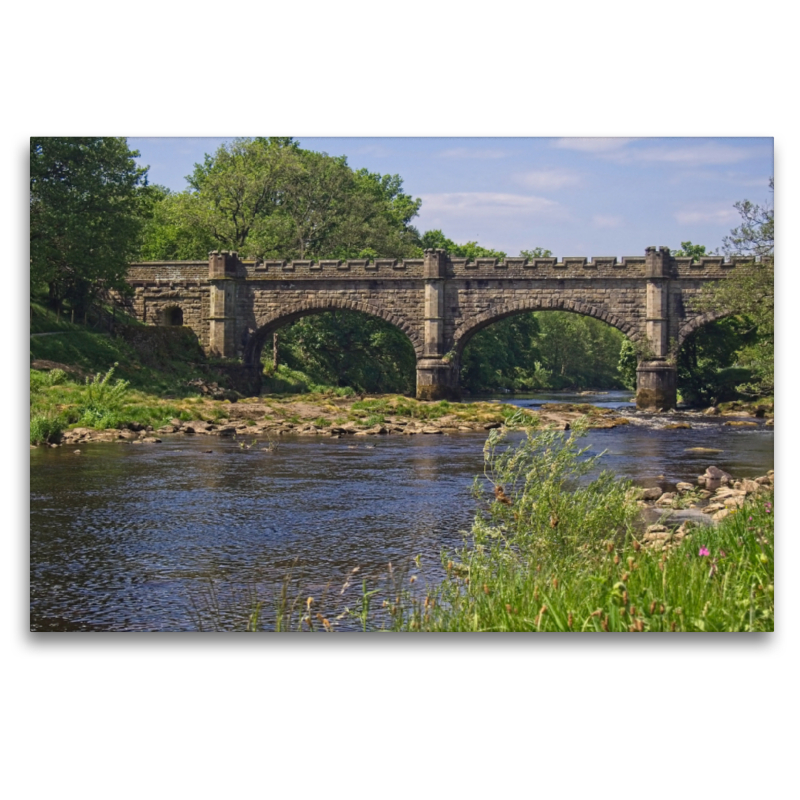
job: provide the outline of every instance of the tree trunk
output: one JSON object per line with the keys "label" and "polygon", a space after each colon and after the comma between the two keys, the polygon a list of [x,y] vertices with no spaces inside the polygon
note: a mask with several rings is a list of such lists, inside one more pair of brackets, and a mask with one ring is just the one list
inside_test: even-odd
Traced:
{"label": "tree trunk", "polygon": [[276,330],[273,334],[273,369],[277,370],[278,364],[278,333]]}

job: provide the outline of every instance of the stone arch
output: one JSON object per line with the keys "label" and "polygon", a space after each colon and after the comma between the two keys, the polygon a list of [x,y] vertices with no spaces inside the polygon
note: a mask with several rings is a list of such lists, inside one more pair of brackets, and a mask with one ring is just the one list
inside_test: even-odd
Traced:
{"label": "stone arch", "polygon": [[682,325],[679,330],[676,348],[676,353],[679,351],[686,339],[695,332],[706,325],[726,317],[731,316],[732,312],[726,311],[710,311],[704,313],[689,320]]}
{"label": "stone arch", "polygon": [[470,339],[480,330],[507,317],[520,313],[536,311],[566,311],[596,318],[618,329],[636,344],[640,339],[640,332],[636,325],[591,304],[557,298],[543,300],[531,299],[498,306],[467,320],[455,330],[453,338],[453,348],[459,358]]}
{"label": "stone arch", "polygon": [[184,326],[184,314],[181,306],[173,303],[160,308],[158,320],[160,325],[165,326]]}
{"label": "stone arch", "polygon": [[257,330],[249,337],[245,347],[244,358],[245,364],[254,365],[259,362],[261,350],[267,337],[274,331],[303,317],[335,310],[347,310],[359,312],[380,318],[402,331],[410,340],[417,359],[421,358],[423,351],[423,344],[419,333],[403,319],[382,308],[358,301],[339,298],[318,298],[285,307],[273,315],[257,320]]}

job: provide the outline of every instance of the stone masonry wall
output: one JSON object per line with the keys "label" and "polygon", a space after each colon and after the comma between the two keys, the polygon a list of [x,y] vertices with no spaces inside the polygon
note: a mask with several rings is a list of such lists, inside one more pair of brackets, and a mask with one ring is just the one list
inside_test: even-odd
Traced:
{"label": "stone masonry wall", "polygon": [[[555,258],[465,259],[447,257],[442,276],[444,290],[442,348],[460,352],[474,333],[502,317],[519,311],[557,309],[573,311],[602,319],[626,333],[633,341],[644,341],[646,314],[646,257]],[[330,309],[351,309],[379,316],[406,332],[420,357],[422,353],[425,293],[424,259],[404,259],[292,261],[242,261],[228,253],[223,279],[235,285],[235,333],[237,353],[247,334],[259,345],[271,331],[304,315]],[[177,306],[183,312],[183,323],[194,331],[205,348],[209,348],[210,300],[209,261],[135,263],[130,266],[128,277],[134,291],[134,311],[142,322],[165,325],[169,308]],[[691,303],[707,282],[727,278],[735,267],[744,268],[745,258],[726,262],[721,257],[706,257],[695,263],[688,258],[669,258],[665,275],[667,291],[667,326],[671,352],[700,326],[717,317],[694,308]]]}

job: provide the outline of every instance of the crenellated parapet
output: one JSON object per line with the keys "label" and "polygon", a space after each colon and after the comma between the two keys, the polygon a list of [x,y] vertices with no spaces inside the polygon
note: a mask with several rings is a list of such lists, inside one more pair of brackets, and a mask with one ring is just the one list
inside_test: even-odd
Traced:
{"label": "crenellated parapet", "polygon": [[638,369],[638,402],[645,407],[671,407],[675,402],[675,355],[683,339],[716,317],[696,305],[708,283],[728,278],[735,270],[748,270],[754,262],[750,259],[707,256],[697,260],[672,256],[668,247],[648,247],[640,256],[459,258],[438,249],[425,250],[423,258],[244,260],[234,251],[212,251],[205,260],[131,263],[127,277],[134,290],[132,310],[142,322],[161,325],[182,324],[193,329],[208,353],[229,358],[242,357],[245,368],[258,370],[264,344],[274,331],[305,315],[338,310],[355,311],[384,319],[407,335],[417,355],[417,396],[430,400],[457,395],[461,352],[475,333],[502,318],[524,312],[558,310],[590,316],[617,328],[632,340],[641,353]]}

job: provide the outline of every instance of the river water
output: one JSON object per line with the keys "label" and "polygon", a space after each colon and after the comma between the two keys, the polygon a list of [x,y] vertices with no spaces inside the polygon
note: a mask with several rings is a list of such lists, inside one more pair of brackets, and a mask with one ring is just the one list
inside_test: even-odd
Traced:
{"label": "river water", "polygon": [[[384,582],[391,562],[393,579],[407,583],[410,574],[434,582],[440,574],[439,553],[459,547],[476,511],[469,489],[482,468],[483,434],[462,434],[342,438],[282,437],[274,453],[255,447],[244,452],[234,441],[213,437],[166,436],[162,444],[134,446],[114,443],[81,444],[79,455],[69,448],[31,450],[30,578],[31,630],[168,631],[243,627],[249,600],[255,593],[269,605],[289,573],[291,593],[313,596],[320,607],[355,602],[361,579]],[[590,433],[586,440],[594,452],[607,451],[602,466],[647,484],[692,480],[712,463],[739,477],[754,477],[773,467],[773,433],[771,428],[730,429],[718,419],[678,414],[656,417],[631,413],[631,425]],[[504,396],[496,399],[521,405],[560,401],[626,407],[627,393],[590,396]],[[692,430],[665,430],[663,424],[685,418]],[[685,452],[692,447],[716,448],[719,454]],[[360,568],[344,594],[339,593],[354,567]],[[346,619],[333,624],[344,629],[354,626]]]}

